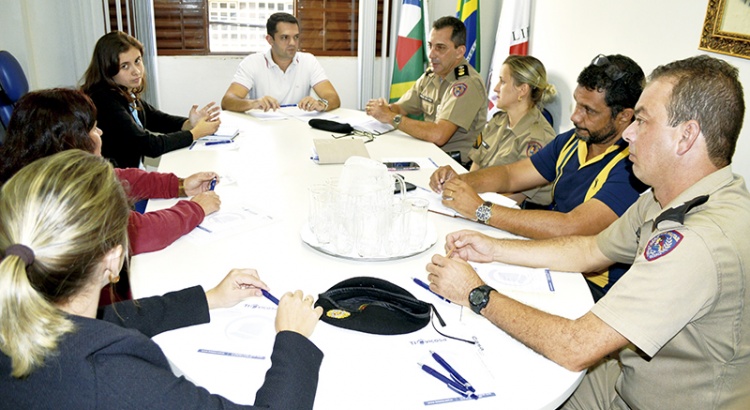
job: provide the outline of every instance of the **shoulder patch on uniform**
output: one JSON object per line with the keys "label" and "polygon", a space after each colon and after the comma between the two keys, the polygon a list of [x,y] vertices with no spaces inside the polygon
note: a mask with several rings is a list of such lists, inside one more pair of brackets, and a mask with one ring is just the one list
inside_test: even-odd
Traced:
{"label": "shoulder patch on uniform", "polygon": [[542,149],[542,145],[540,142],[536,141],[530,141],[527,145],[526,151],[526,155],[529,157],[535,154],[541,150]]}
{"label": "shoulder patch on uniform", "polygon": [[675,230],[671,230],[666,232],[661,233],[650,239],[645,249],[644,254],[646,260],[651,261],[655,260],[669,253],[677,247],[683,238],[682,234]]}
{"label": "shoulder patch on uniform", "polygon": [[454,69],[455,77],[459,78],[463,76],[467,76],[469,74],[469,70],[467,65],[463,64],[458,66]]}
{"label": "shoulder patch on uniform", "polygon": [[452,95],[457,98],[463,96],[466,91],[469,87],[464,83],[457,83],[452,86],[451,91]]}

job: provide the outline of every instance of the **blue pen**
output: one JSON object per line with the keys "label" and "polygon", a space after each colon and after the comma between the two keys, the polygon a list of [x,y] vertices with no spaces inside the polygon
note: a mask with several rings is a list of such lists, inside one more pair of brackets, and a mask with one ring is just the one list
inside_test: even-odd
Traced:
{"label": "blue pen", "polygon": [[434,292],[430,289],[428,284],[425,283],[419,279],[415,278],[411,279],[418,285],[423,288],[427,290],[439,298],[447,302],[447,303],[451,303],[451,301]]}
{"label": "blue pen", "polygon": [[214,141],[206,142],[205,145],[206,146],[216,145],[223,144],[233,143],[233,141],[231,140],[226,140],[222,141]]}
{"label": "blue pen", "polygon": [[468,397],[476,400],[479,397],[476,394],[469,392],[466,387],[446,377],[440,373],[428,366],[420,363],[418,363],[422,370],[444,383],[452,390],[457,393],[464,397]]}
{"label": "blue pen", "polygon": [[209,189],[210,191],[214,191],[216,185],[217,179],[215,178],[213,178],[210,183]]}
{"label": "blue pen", "polygon": [[263,296],[265,297],[272,302],[277,305],[279,304],[279,300],[267,291],[263,289],[261,289]]}
{"label": "blue pen", "polygon": [[265,359],[265,356],[261,356],[248,354],[230,352],[207,349],[198,349],[197,352],[202,353],[218,355],[223,356],[238,357],[254,359],[263,360]]}
{"label": "blue pen", "polygon": [[297,104],[284,104],[279,106],[282,108],[291,107],[297,107]]}
{"label": "blue pen", "polygon": [[[266,290],[261,288],[262,295],[272,302],[277,305],[279,304],[279,300],[267,291]],[[238,283],[238,285],[241,289],[256,288],[255,286],[247,284],[244,284]]]}
{"label": "blue pen", "polygon": [[552,292],[556,291],[555,290],[552,280],[550,270],[548,269],[546,269],[546,277],[548,285],[549,290]]}
{"label": "blue pen", "polygon": [[474,387],[454,369],[440,356],[436,352],[430,351],[433,358],[446,370],[450,373],[452,379],[461,384],[467,389],[473,392],[476,391]]}

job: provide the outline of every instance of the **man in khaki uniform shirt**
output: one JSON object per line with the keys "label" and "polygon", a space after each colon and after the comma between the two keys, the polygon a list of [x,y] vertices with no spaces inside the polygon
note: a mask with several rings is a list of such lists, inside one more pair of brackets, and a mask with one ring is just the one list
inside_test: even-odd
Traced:
{"label": "man in khaki uniform shirt", "polygon": [[[582,236],[530,241],[497,240],[469,230],[447,235],[446,248],[456,247],[452,260],[436,254],[428,266],[430,289],[457,303],[468,306],[523,343],[570,370],[590,369],[584,380],[563,408],[580,409],[605,408],[750,409],[750,228],[750,195],[742,177],[732,174],[731,161],[742,124],[745,106],[737,69],[722,60],[703,55],[657,67],[635,108],[636,120],[624,132],[637,178],[652,186],[622,217],[597,236]],[[574,321],[550,315],[510,299],[486,285],[464,260],[495,261],[567,271],[591,271],[619,262],[633,263],[631,268],[589,312]],[[619,360],[602,358],[616,352]]]}
{"label": "man in khaki uniform shirt", "polygon": [[[417,81],[414,86],[395,103],[389,105],[384,99],[369,101],[366,107],[366,113],[383,123],[387,123],[413,137],[434,143],[448,153],[459,152],[462,164],[469,162],[468,153],[474,141],[486,122],[488,97],[482,78],[464,57],[466,37],[465,25],[457,18],[449,16],[440,18],[434,22],[430,35],[429,48],[430,68]],[[424,114],[424,122],[410,118],[406,114]]]}

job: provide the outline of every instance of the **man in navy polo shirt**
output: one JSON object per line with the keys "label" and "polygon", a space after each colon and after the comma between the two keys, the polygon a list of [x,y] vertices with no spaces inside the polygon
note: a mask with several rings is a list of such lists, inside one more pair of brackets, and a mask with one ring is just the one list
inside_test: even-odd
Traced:
{"label": "man in navy polo shirt", "polygon": [[[491,167],[458,176],[450,167],[441,167],[432,175],[430,185],[434,191],[443,194],[443,203],[465,216],[517,235],[538,239],[569,235],[591,235],[601,231],[622,215],[647,187],[633,175],[627,142],[622,139],[622,132],[633,122],[635,105],[643,89],[645,78],[643,71],[632,59],[621,55],[599,55],[580,73],[574,95],[576,106],[570,118],[576,128],[558,136],[535,155],[511,164]],[[549,210],[512,209],[494,205],[481,199],[477,192],[515,193],[551,183],[553,187],[553,202]],[[627,269],[627,265],[617,264],[605,271],[586,274],[595,301],[599,299]]]}

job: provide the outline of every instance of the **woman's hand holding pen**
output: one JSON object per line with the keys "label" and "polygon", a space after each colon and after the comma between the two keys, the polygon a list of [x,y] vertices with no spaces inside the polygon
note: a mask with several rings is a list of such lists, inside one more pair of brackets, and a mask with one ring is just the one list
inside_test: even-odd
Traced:
{"label": "woman's hand holding pen", "polygon": [[231,307],[245,299],[250,297],[263,295],[261,289],[268,289],[267,285],[261,281],[257,272],[255,269],[232,269],[218,285],[206,292],[206,296],[209,309]]}
{"label": "woman's hand holding pen", "polygon": [[211,182],[215,178],[219,183],[219,176],[214,172],[198,172],[184,179],[184,188],[186,196],[193,196],[210,190]]}
{"label": "woman's hand holding pen", "polygon": [[311,295],[303,296],[302,291],[298,290],[293,293],[289,292],[283,295],[279,302],[275,323],[276,331],[294,331],[306,337],[310,337],[323,312],[323,308],[321,306],[313,308],[314,299]]}

